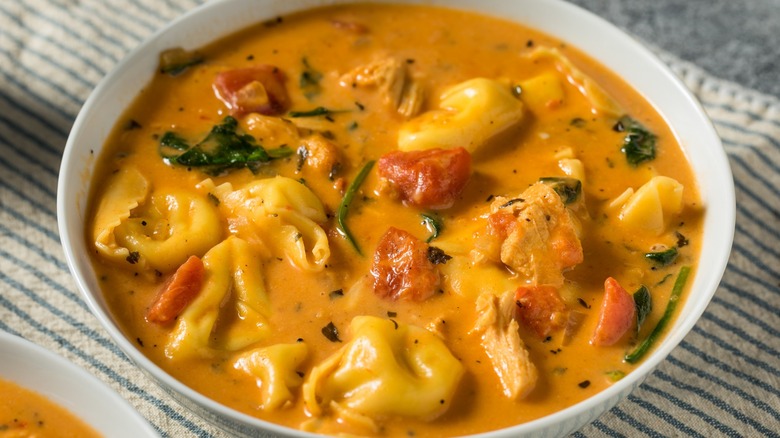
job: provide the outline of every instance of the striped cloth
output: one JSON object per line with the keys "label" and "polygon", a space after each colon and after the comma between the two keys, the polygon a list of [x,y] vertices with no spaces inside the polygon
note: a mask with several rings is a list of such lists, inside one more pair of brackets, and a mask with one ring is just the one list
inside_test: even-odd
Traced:
{"label": "striped cloth", "polygon": [[[58,170],[67,135],[81,106],[97,82],[131,49],[174,17],[197,6],[200,0],[0,0],[0,329],[21,336],[54,351],[90,371],[134,405],[163,436],[223,436],[219,430],[187,411],[130,363],[95,320],[80,297],[66,265],[57,230],[55,204]],[[659,53],[701,100],[722,137],[734,173],[738,207],[735,243],[726,275],[704,316],[682,343],[634,393],[596,421],[577,432],[576,436],[779,436],[780,426],[780,101],[719,80],[667,54]]]}

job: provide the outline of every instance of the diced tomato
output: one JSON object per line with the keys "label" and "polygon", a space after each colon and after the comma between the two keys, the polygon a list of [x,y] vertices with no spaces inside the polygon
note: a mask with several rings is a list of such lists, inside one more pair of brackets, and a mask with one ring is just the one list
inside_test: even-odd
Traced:
{"label": "diced tomato", "polygon": [[267,115],[277,115],[286,112],[290,103],[286,88],[284,83],[286,79],[284,73],[275,66],[267,65],[261,65],[252,67],[230,70],[219,73],[214,80],[213,87],[218,98],[226,105],[233,115],[239,116],[251,112],[255,112]]}
{"label": "diced tomato", "polygon": [[387,154],[380,158],[378,164],[379,174],[391,182],[397,187],[402,199],[410,204],[429,209],[443,209],[451,207],[468,182],[471,172],[471,157],[467,150],[461,147],[452,149],[432,149],[417,151],[395,151]]}
{"label": "diced tomato", "polygon": [[515,295],[518,317],[524,324],[541,338],[545,338],[554,332],[564,327],[568,320],[568,309],[556,287],[548,285],[539,285],[535,286],[522,286],[517,289]]}
{"label": "diced tomato", "polygon": [[375,251],[372,267],[370,272],[374,278],[374,293],[383,298],[422,301],[436,293],[440,288],[440,276],[434,265],[428,258],[428,245],[406,231],[391,227],[381,238]]}
{"label": "diced tomato", "polygon": [[634,324],[636,308],[633,298],[614,278],[610,277],[605,280],[605,293],[600,310],[599,321],[590,342],[593,346],[607,346],[612,345],[619,341]]}
{"label": "diced tomato", "polygon": [[191,256],[163,285],[154,302],[146,314],[146,321],[154,323],[165,324],[173,320],[181,314],[184,310],[195,298],[202,288],[205,275],[205,268],[201,259],[196,256]]}

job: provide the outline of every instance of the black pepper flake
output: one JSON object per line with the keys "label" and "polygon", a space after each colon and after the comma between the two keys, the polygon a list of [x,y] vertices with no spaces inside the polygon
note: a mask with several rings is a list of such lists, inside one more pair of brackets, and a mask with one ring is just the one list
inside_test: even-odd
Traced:
{"label": "black pepper flake", "polygon": [[[543,343],[551,342],[552,338],[551,336],[547,336],[543,341]],[[517,304],[520,305],[520,303],[518,300]]]}
{"label": "black pepper flake", "polygon": [[282,23],[283,21],[283,17],[279,16],[276,17],[276,18],[265,22],[264,25],[266,27],[273,27],[278,25]]}
{"label": "black pepper flake", "polygon": [[584,380],[578,384],[579,387],[584,389],[585,388],[589,387],[591,382],[588,380]]}
{"label": "black pepper flake", "polygon": [[580,305],[587,309],[589,309],[592,307],[582,298],[578,298],[578,301]]}
{"label": "black pepper flake", "polygon": [[397,316],[397,312],[393,311],[387,311],[387,315],[389,318],[393,318]]}
{"label": "black pepper flake", "polygon": [[326,338],[332,342],[342,342],[339,337],[339,333],[337,327],[332,323],[334,322],[329,322],[326,326],[322,328],[321,332]]}
{"label": "black pepper flake", "polygon": [[409,64],[414,64],[415,62],[415,60],[410,58],[408,59],[406,59],[406,63]]}
{"label": "black pepper flake", "polygon": [[526,42],[526,47],[528,47],[529,48],[534,46],[534,41],[530,39]]}
{"label": "black pepper flake", "polygon": [[625,131],[625,127],[622,122],[623,121],[618,120],[613,127],[613,131],[618,132],[623,132]]}
{"label": "black pepper flake", "polygon": [[441,399],[440,402],[440,404],[445,404],[445,400],[443,399]]}
{"label": "black pepper flake", "polygon": [[254,56],[255,55],[251,54],[246,57],[246,60],[250,61],[254,60]]}
{"label": "black pepper flake", "polygon": [[220,201],[217,197],[217,196],[210,192],[207,195],[208,199],[216,206],[219,206],[220,202]]}
{"label": "black pepper flake", "polygon": [[303,378],[305,375],[304,373],[300,371],[296,371],[296,373],[299,377]]}
{"label": "black pepper flake", "polygon": [[339,298],[344,296],[343,289],[339,289],[332,291],[329,293],[329,297],[331,300]]}
{"label": "black pepper flake", "polygon": [[125,127],[126,130],[133,130],[142,128],[142,125],[135,120],[134,119],[130,119],[127,123]]}
{"label": "black pepper flake", "polygon": [[525,201],[523,198],[515,198],[508,201],[499,207],[499,208],[503,208],[508,207],[516,203],[521,203]]}
{"label": "black pepper flake", "polygon": [[432,246],[428,246],[427,256],[428,260],[434,265],[439,264],[444,264],[452,258],[452,256],[448,255],[442,249]]}
{"label": "black pepper flake", "polygon": [[688,245],[689,241],[684,235],[677,231],[675,231],[675,235],[677,238],[677,247],[680,248]]}
{"label": "black pepper flake", "polygon": [[296,342],[300,343],[305,341],[304,340],[303,338],[302,338],[297,338]]}
{"label": "black pepper flake", "polygon": [[139,336],[138,338],[137,336],[136,341],[139,345],[139,346],[144,347],[144,345],[143,341]]}
{"label": "black pepper flake", "polygon": [[365,109],[365,106],[361,103],[357,101],[355,101],[355,104],[361,112],[362,111]]}
{"label": "black pepper flake", "polygon": [[394,325],[394,329],[397,330],[399,326],[397,322],[394,319],[390,319],[390,320]]}
{"label": "black pepper flake", "polygon": [[137,264],[140,259],[140,255],[137,251],[133,251],[129,253],[130,254],[126,257],[126,261],[131,264]]}
{"label": "black pepper flake", "polygon": [[144,220],[142,220],[141,224],[142,226],[146,226],[147,224],[148,223]]}
{"label": "black pepper flake", "polygon": [[494,199],[494,195],[492,194],[491,194],[486,198],[485,202],[490,202]]}
{"label": "black pepper flake", "polygon": [[523,308],[524,306],[522,302],[518,300],[516,300],[516,306],[519,308]]}

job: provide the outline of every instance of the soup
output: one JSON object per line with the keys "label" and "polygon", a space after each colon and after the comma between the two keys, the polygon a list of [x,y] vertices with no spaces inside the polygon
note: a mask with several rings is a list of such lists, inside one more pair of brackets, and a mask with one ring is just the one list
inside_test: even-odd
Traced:
{"label": "soup", "polygon": [[98,433],[70,412],[43,396],[9,381],[0,379],[0,437],[84,437],[100,437]]}
{"label": "soup", "polygon": [[303,12],[256,25],[198,50],[173,49],[161,53],[160,70],[113,129],[94,172],[86,235],[105,298],[125,332],[149,358],[186,385],[231,408],[287,427],[327,434],[452,436],[498,429],[543,417],[590,397],[631,372],[660,335],[685,293],[685,280],[697,264],[702,215],[696,183],[679,143],[653,107],[619,78],[567,44],[517,24],[464,12],[426,6],[342,5]]}

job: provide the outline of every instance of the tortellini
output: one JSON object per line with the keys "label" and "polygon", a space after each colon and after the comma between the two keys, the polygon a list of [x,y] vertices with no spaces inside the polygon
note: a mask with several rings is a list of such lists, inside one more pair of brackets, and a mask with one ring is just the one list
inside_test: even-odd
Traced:
{"label": "tortellini", "polygon": [[125,167],[117,173],[108,181],[105,193],[102,197],[98,207],[93,226],[93,240],[98,251],[103,257],[115,261],[124,261],[129,255],[129,250],[117,244],[114,232],[116,227],[130,217],[132,211],[145,200],[149,192],[149,183],[139,171],[132,167]]}
{"label": "tortellini", "polygon": [[292,390],[301,386],[303,382],[303,378],[298,369],[306,359],[308,354],[308,346],[302,342],[287,344],[279,344],[255,349],[241,354],[234,364],[235,368],[243,371],[255,377],[261,390],[261,398],[260,408],[266,411],[278,409],[287,405],[293,401],[294,397]]}
{"label": "tortellini", "polygon": [[322,270],[330,257],[330,249],[326,233],[319,224],[324,223],[327,219],[323,205],[317,196],[301,182],[285,177],[278,176],[254,181],[235,191],[228,182],[216,188],[210,180],[202,182],[199,187],[217,197],[220,202],[220,208],[227,218],[230,231],[265,252],[265,256],[273,255],[286,256],[294,265],[303,270],[315,272]]}
{"label": "tortellini", "polygon": [[178,359],[190,357],[212,357],[216,351],[237,351],[267,338],[270,333],[268,318],[270,312],[264,279],[262,263],[248,243],[235,236],[231,236],[207,252],[203,258],[203,263],[206,271],[205,284],[200,292],[179,317],[169,339],[165,352],[170,359]]}
{"label": "tortellini", "polygon": [[534,112],[539,112],[554,108],[562,103],[565,97],[564,92],[563,85],[558,75],[551,72],[546,72],[527,80],[520,82],[520,86],[522,91],[521,96],[522,101]]}
{"label": "tortellini", "polygon": [[429,420],[441,415],[450,406],[453,395],[464,372],[464,367],[452,354],[441,339],[422,328],[372,316],[357,316],[351,321],[350,328],[353,338],[336,353],[318,365],[312,370],[303,387],[303,395],[306,407],[313,416],[323,415],[323,408],[329,408],[339,416],[376,418],[380,416],[397,415]]}
{"label": "tortellini", "polygon": [[657,176],[652,178],[634,193],[630,195],[622,206],[619,215],[621,222],[629,226],[644,229],[657,235],[663,234],[672,217],[680,213],[683,206],[683,186],[672,178],[664,176]]}
{"label": "tortellini", "polygon": [[614,117],[620,117],[626,113],[617,102],[597,83],[579,69],[565,56],[556,48],[544,47],[539,47],[529,54],[530,58],[536,60],[542,58],[550,58],[555,64],[557,69],[567,76],[567,78],[581,93],[591,104],[593,112],[603,114]]}
{"label": "tortellini", "polygon": [[[116,175],[109,185],[96,216],[94,229],[95,245],[103,256],[115,261],[129,260],[143,268],[150,268],[165,273],[173,271],[191,255],[201,255],[222,239],[222,228],[217,209],[206,197],[198,193],[180,189],[150,191],[149,183],[135,168],[127,168]],[[134,259],[130,254],[138,254]]]}
{"label": "tortellini", "polygon": [[508,85],[499,81],[483,78],[475,78],[456,85],[445,91],[440,98],[440,109],[427,112],[403,124],[398,131],[398,148],[403,151],[420,150],[435,148],[450,148],[462,146],[472,153],[482,146],[495,135],[517,124],[523,119],[524,109],[523,103],[513,95]]}

